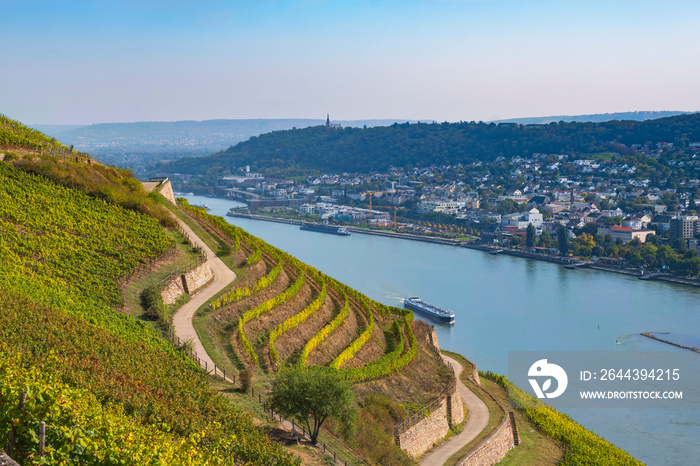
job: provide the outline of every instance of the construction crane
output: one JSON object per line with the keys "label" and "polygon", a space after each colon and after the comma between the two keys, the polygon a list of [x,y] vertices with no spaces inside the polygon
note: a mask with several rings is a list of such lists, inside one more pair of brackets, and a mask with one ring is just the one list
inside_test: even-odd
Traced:
{"label": "construction crane", "polygon": [[[373,208],[372,204],[373,194],[383,194],[392,193],[389,191],[367,191],[360,194],[369,196],[369,219],[372,220],[372,214]],[[397,207],[393,206],[388,208],[394,208],[394,215],[393,228],[396,229],[397,227]]]}
{"label": "construction crane", "polygon": [[369,191],[361,193],[361,194],[369,196],[369,218],[372,219],[372,199],[374,194],[381,194],[390,193],[390,191]]}
{"label": "construction crane", "polygon": [[[393,228],[396,229],[397,229],[397,211],[398,207],[396,206],[392,206],[390,207],[386,207],[386,208],[395,210],[394,211],[393,222]],[[370,219],[371,217],[371,201],[370,203]]]}

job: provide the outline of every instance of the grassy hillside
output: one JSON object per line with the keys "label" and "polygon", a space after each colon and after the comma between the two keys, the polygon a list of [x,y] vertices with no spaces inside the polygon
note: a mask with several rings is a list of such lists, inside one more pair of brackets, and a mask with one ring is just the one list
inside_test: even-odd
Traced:
{"label": "grassy hillside", "polygon": [[0,148],[11,148],[24,150],[65,152],[69,152],[70,148],[64,145],[54,138],[47,136],[43,133],[26,126],[1,114],[0,115]]}
{"label": "grassy hillside", "polygon": [[77,189],[94,197],[130,210],[157,218],[163,226],[175,226],[168,211],[157,203],[143,188],[140,182],[134,178],[131,171],[104,165],[96,161],[88,154],[72,151],[54,139],[0,114],[0,161],[4,161],[24,171],[37,174],[66,187]]}
{"label": "grassy hillside", "polygon": [[[4,299],[0,305],[0,369],[17,383],[4,384],[0,404],[8,408],[0,419],[0,442],[6,443],[12,424],[22,428],[13,456],[30,464],[42,462],[35,456],[37,423],[46,421],[52,462],[87,462],[87,458],[142,458],[147,462],[165,462],[179,447],[191,452],[183,464],[227,464],[231,462],[289,464],[295,461],[253,428],[250,419],[208,388],[210,382],[191,361],[142,322],[112,310],[123,302],[117,279],[133,273],[141,264],[168,251],[173,245],[153,216],[161,216],[161,224],[172,224],[157,197],[147,196],[129,173],[89,161],[47,154],[25,146],[0,147],[4,162],[0,164],[0,258],[7,266],[0,270],[0,286]],[[339,369],[346,377],[368,388],[379,379],[396,380],[379,386],[387,393],[398,392],[395,402],[424,400],[442,388],[449,377],[435,355],[419,350],[414,328],[423,343],[427,329],[414,323],[409,312],[380,305],[241,230],[192,210],[206,228],[227,230],[217,248],[222,254],[233,253],[248,276],[250,287],[236,283],[210,311],[231,312],[229,304],[238,300],[240,313],[231,319],[241,324],[232,365],[259,369],[261,384],[283,365],[329,364]],[[130,429],[143,442],[149,435],[164,446],[151,451],[135,444],[119,448]],[[395,458],[407,458],[391,443],[392,422],[387,423],[384,441]],[[30,394],[24,411],[12,410],[22,392]],[[92,425],[87,417],[77,416],[68,406],[79,406],[96,418]],[[395,390],[396,384],[419,389]],[[424,385],[414,382],[422,376]],[[367,393],[382,390],[364,388]],[[62,400],[70,400],[65,409]]]}
{"label": "grassy hillside", "polygon": [[[46,420],[52,463],[68,462],[97,465],[104,454],[109,464],[132,464],[128,458],[143,458],[143,464],[223,464],[246,463],[294,464],[294,460],[270,442],[251,424],[250,419],[212,391],[201,371],[180,352],[139,321],[113,311],[111,305],[122,301],[115,279],[134,270],[143,261],[166,251],[171,244],[156,220],[93,198],[0,162],[0,259],[4,265],[0,270],[0,340],[5,344],[0,350],[0,368],[5,376],[0,387],[0,426],[0,444],[6,445],[11,425],[18,425],[19,443],[14,455],[25,464],[41,464],[35,453],[38,422]],[[8,408],[17,404],[19,391],[28,394],[27,408],[22,412]],[[143,448],[146,438],[158,443],[159,448]],[[78,405],[85,413],[75,412]]]}
{"label": "grassy hillside", "polygon": [[599,123],[554,123],[543,125],[491,124],[470,122],[431,124],[395,124],[389,127],[332,129],[321,126],[295,130],[278,131],[251,138],[232,147],[221,153],[202,158],[186,158],[158,167],[162,172],[219,175],[237,172],[238,168],[249,164],[254,170],[283,175],[337,172],[368,172],[374,170],[386,170],[390,167],[445,165],[493,160],[499,157],[527,156],[536,153],[558,154],[563,153],[588,154],[606,150],[613,140],[628,145],[646,142],[674,142],[679,148],[690,142],[700,141],[700,113],[643,121],[611,121]]}

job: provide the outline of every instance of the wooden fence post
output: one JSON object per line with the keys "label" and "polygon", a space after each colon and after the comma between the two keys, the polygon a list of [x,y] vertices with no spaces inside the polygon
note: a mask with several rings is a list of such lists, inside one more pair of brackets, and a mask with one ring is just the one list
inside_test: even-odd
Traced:
{"label": "wooden fence post", "polygon": [[42,421],[40,422],[39,437],[40,437],[39,442],[39,453],[41,457],[44,457],[45,443],[45,423],[46,422]]}
{"label": "wooden fence post", "polygon": [[[7,452],[6,452],[8,456],[11,456],[15,445],[16,427],[14,425],[10,432],[9,436]],[[23,411],[26,400],[27,394],[25,393],[21,393],[19,403],[16,409],[21,416],[22,411]]]}

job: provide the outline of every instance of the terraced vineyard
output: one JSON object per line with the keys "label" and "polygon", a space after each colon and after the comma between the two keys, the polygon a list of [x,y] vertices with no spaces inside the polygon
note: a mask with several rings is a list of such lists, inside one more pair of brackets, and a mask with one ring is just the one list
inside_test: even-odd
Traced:
{"label": "terraced vineyard", "polygon": [[40,151],[59,151],[68,153],[70,149],[55,139],[47,136],[39,131],[30,128],[17,121],[0,114],[0,147],[17,148],[25,150],[30,149]]}
{"label": "terraced vineyard", "polygon": [[[116,283],[119,278],[134,271],[142,263],[167,251],[172,244],[156,219],[93,198],[0,162],[0,287],[0,445],[7,445],[11,430],[15,430],[13,458],[26,465],[41,464],[294,464],[298,461],[271,442],[251,423],[250,418],[209,388],[209,380],[195,364],[143,322],[114,311],[112,306],[121,303],[121,291]],[[39,422],[46,422],[46,457],[37,456]],[[24,409],[16,409],[21,393],[27,394]]]}
{"label": "terraced vineyard", "polygon": [[[205,339],[209,354],[228,355],[215,361],[223,366],[260,371],[261,377],[294,365],[305,366],[311,365],[328,366],[339,370],[344,377],[368,388],[375,381],[374,388],[383,387],[380,391],[398,400],[416,402],[415,394],[391,389],[420,373],[425,378],[426,396],[443,388],[450,376],[434,369],[443,366],[437,355],[427,350],[419,352],[419,345],[426,345],[428,327],[413,322],[413,314],[409,311],[384,305],[369,298],[225,221],[222,217],[214,217],[180,199],[181,207],[201,223],[207,224],[228,242],[241,246],[234,254],[234,262],[240,265],[240,274],[246,277],[241,283],[235,282],[230,289],[199,312],[197,322],[199,331],[207,334]],[[422,361],[413,364],[420,353]]]}

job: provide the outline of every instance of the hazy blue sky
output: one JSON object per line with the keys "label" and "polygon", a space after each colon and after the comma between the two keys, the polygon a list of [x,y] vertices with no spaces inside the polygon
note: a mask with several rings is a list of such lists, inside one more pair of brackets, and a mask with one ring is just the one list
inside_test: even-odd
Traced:
{"label": "hazy blue sky", "polygon": [[23,1],[0,0],[0,112],[27,123],[84,124],[101,122],[230,118],[323,118],[328,111],[336,119],[396,118],[450,121],[640,110],[700,110],[700,29],[700,0],[664,0],[483,0],[289,1],[159,0]]}

